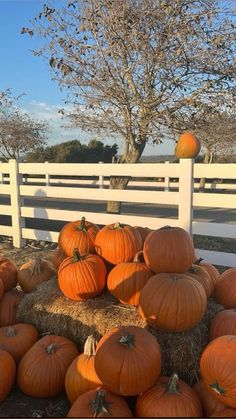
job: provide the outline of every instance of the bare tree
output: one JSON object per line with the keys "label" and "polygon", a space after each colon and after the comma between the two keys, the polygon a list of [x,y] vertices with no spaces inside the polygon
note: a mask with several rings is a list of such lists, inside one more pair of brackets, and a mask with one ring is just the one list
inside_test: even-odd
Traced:
{"label": "bare tree", "polygon": [[20,155],[36,149],[46,142],[46,133],[49,128],[48,123],[44,121],[38,121],[34,119],[28,114],[24,112],[18,107],[14,105],[15,100],[17,102],[18,98],[14,98],[10,90],[9,89],[0,93],[0,154],[3,159],[7,160],[10,158],[15,159],[19,159]]}
{"label": "bare tree", "polygon": [[[69,115],[73,124],[85,130],[103,131],[121,137],[124,142],[124,150],[117,163],[134,163],[138,161],[148,141],[158,144],[171,135],[171,126],[182,111],[186,112],[202,103],[207,96],[215,96],[223,90],[231,89],[235,82],[235,26],[231,19],[231,12],[213,0],[75,0],[66,2],[61,8],[54,7],[54,3],[45,5],[42,11],[31,23],[31,28],[22,28],[22,32],[40,36],[46,41],[40,50],[33,52],[47,58],[52,69],[53,75],[61,87],[68,88],[67,102],[72,102],[75,106],[74,112]],[[125,188],[128,182],[127,178],[112,178],[110,188]],[[109,202],[108,211],[119,212],[119,203]]]}

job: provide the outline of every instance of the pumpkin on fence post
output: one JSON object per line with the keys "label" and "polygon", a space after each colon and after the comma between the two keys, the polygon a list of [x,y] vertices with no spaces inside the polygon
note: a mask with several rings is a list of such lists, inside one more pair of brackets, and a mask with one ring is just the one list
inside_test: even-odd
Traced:
{"label": "pumpkin on fence post", "polygon": [[175,148],[175,156],[178,158],[195,158],[199,153],[201,148],[201,144],[197,137],[190,132],[187,131],[180,135]]}

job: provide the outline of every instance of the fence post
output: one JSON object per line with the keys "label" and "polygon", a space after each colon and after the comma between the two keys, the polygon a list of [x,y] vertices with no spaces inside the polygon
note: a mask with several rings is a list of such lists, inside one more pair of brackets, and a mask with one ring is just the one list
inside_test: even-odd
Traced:
{"label": "fence post", "polygon": [[25,227],[25,219],[21,217],[21,207],[24,203],[23,199],[20,195],[20,185],[22,182],[23,176],[19,174],[19,170],[18,161],[13,159],[9,159],[10,189],[11,202],[12,218],[13,242],[13,247],[20,248],[24,246],[26,242],[26,240],[22,238],[22,228]]}
{"label": "fence post", "polygon": [[[103,175],[99,175],[99,188],[102,189],[103,189],[104,176]],[[99,161],[99,164],[103,164],[103,161]]]}
{"label": "fence post", "polygon": [[179,207],[178,212],[179,226],[183,228],[192,234],[193,207],[192,205],[194,185],[193,172],[193,159],[180,159],[179,162]]}
{"label": "fence post", "polygon": [[[45,176],[45,182],[46,186],[50,186],[50,176],[46,171]],[[46,164],[49,162],[47,161],[43,162]]]}
{"label": "fence post", "polygon": [[[166,176],[164,182],[164,191],[168,192],[169,190],[170,179],[169,176]],[[169,164],[169,161],[165,161],[165,164]]]}

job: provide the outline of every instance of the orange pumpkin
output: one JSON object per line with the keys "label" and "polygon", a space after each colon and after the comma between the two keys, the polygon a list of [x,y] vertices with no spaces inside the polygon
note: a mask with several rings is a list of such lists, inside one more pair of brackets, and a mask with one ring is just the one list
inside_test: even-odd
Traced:
{"label": "orange pumpkin", "polygon": [[100,228],[95,224],[91,222],[85,220],[85,216],[81,218],[83,219],[72,222],[65,224],[61,231],[59,235],[58,242],[60,250],[68,256],[72,256],[75,248],[77,248],[80,254],[95,253],[95,238]]}
{"label": "orange pumpkin", "polygon": [[148,280],[153,274],[149,269],[142,259],[142,251],[137,253],[135,257],[133,262],[120,263],[113,268],[109,274],[107,280],[107,287],[111,294],[115,296],[120,302],[130,304],[135,306],[139,306],[139,298],[141,290]]}
{"label": "orange pumpkin", "polygon": [[0,300],[1,300],[3,296],[5,291],[4,284],[1,278],[0,279]]}
{"label": "orange pumpkin", "polygon": [[215,412],[211,415],[209,416],[212,417],[219,417],[224,418],[228,417],[232,418],[236,418],[236,409],[230,408],[224,408],[223,410]]}
{"label": "orange pumpkin", "polygon": [[188,274],[197,280],[203,287],[206,293],[207,299],[213,293],[214,287],[215,284],[213,282],[211,277],[208,273],[206,269],[202,266],[201,265],[193,264],[191,268],[188,270]]}
{"label": "orange pumpkin", "polygon": [[70,409],[68,413],[67,417],[80,417],[84,418],[91,417],[129,417],[133,417],[133,416],[126,402],[122,397],[112,393],[103,389],[96,390],[91,390],[78,397]]}
{"label": "orange pumpkin", "polygon": [[224,335],[215,339],[208,344],[201,355],[200,364],[200,372],[203,380],[208,390],[220,401],[227,406],[236,408],[236,335]]}
{"label": "orange pumpkin", "polygon": [[215,286],[215,291],[214,293],[216,298],[218,302],[224,306],[224,307],[229,309],[232,308],[236,308],[236,268],[230,268],[226,270],[220,275],[220,276]]}
{"label": "orange pumpkin", "polygon": [[26,293],[32,292],[35,287],[40,284],[48,280],[54,276],[56,272],[54,267],[51,262],[45,259],[38,257],[34,258],[36,259],[31,259],[25,263],[19,268],[17,276],[17,280],[23,291]]}
{"label": "orange pumpkin", "polygon": [[201,144],[199,140],[190,132],[187,131],[180,135],[175,148],[175,156],[178,158],[192,158],[196,157],[199,153],[201,148]]}
{"label": "orange pumpkin", "polygon": [[80,395],[85,393],[90,390],[94,389],[102,385],[95,371],[94,364],[94,359],[96,347],[97,343],[93,335],[89,335],[87,339],[84,346],[84,352],[74,359],[74,360],[67,371],[65,379],[65,388],[67,396],[72,404]]}
{"label": "orange pumpkin", "polygon": [[0,259],[0,278],[2,279],[4,286],[4,290],[7,291],[13,288],[17,285],[17,269],[14,263],[9,259],[3,257],[1,258]]}
{"label": "orange pumpkin", "polygon": [[63,260],[67,257],[60,249],[57,249],[52,251],[50,256],[50,260],[56,271],[57,273],[59,268],[59,267]]}
{"label": "orange pumpkin", "polygon": [[228,310],[223,310],[216,314],[211,323],[210,330],[210,339],[212,340],[220,336],[227,335],[236,335],[236,309],[226,309]]}
{"label": "orange pumpkin", "polygon": [[183,274],[178,274],[160,273],[151,277],[141,291],[139,303],[139,311],[142,317],[152,326],[161,330],[172,332],[179,332],[191,329],[198,324],[203,317],[205,313],[207,305],[207,299],[205,291],[202,285],[195,279],[187,273]]}
{"label": "orange pumpkin", "polygon": [[214,413],[216,413],[220,411],[225,408],[225,405],[221,402],[211,393],[209,391],[203,381],[200,379],[201,380],[196,383],[195,383],[193,387],[194,389],[198,394],[202,403],[203,409],[203,414],[208,417]]}
{"label": "orange pumpkin", "polygon": [[0,302],[0,327],[9,325],[17,323],[16,322],[16,313],[17,307],[24,295],[24,291],[18,291],[17,289],[13,289],[6,292],[5,293],[2,298]]}
{"label": "orange pumpkin", "polygon": [[153,231],[153,230],[147,227],[137,226],[135,226],[135,227],[138,231],[140,234],[142,241],[142,245],[143,245],[146,238],[149,234],[149,233]]}
{"label": "orange pumpkin", "polygon": [[8,352],[12,355],[16,362],[18,362],[28,350],[32,347],[34,343],[38,340],[39,334],[37,330],[33,325],[24,323],[19,323],[14,325],[1,327],[0,330],[0,349],[6,350]]}
{"label": "orange pumpkin", "polygon": [[142,249],[142,240],[140,234],[136,228],[128,225],[122,225],[119,223],[115,223],[103,227],[98,233],[95,240],[95,247],[97,254],[101,256],[105,261],[114,265],[121,263],[128,262],[132,261],[135,255],[138,251]]}
{"label": "orange pumpkin", "polygon": [[81,256],[76,248],[74,251],[74,256],[66,258],[60,265],[58,273],[58,283],[61,290],[64,295],[72,300],[81,301],[94,297],[102,292],[106,284],[106,277],[107,273],[105,264],[99,256],[94,254],[89,254]]}
{"label": "orange pumpkin", "polygon": [[150,233],[145,240],[143,248],[144,259],[150,270],[156,273],[184,273],[189,269],[196,259],[193,241],[189,233],[180,227],[172,227],[166,226]]}
{"label": "orange pumpkin", "polygon": [[65,375],[71,363],[78,354],[78,350],[73,342],[67,338],[61,336],[51,335],[47,335],[37,341],[26,353],[20,361],[18,365],[17,380],[20,390],[27,395],[32,397],[43,398],[58,396],[64,389]]}
{"label": "orange pumpkin", "polygon": [[158,379],[156,384],[145,392],[138,396],[135,408],[135,413],[136,417],[202,417],[202,412],[201,403],[198,394],[188,385],[183,381],[179,379],[177,374],[174,373],[171,377],[167,377],[163,376]]}
{"label": "orange pumpkin", "polygon": [[16,370],[16,365],[14,360],[12,356],[7,351],[0,349],[0,372],[1,370],[0,377],[0,403],[4,401],[10,392],[13,386],[15,380]]}
{"label": "orange pumpkin", "polygon": [[122,326],[120,327],[115,327],[108,331],[100,340],[97,346],[94,363],[96,372],[103,384],[110,390],[117,394],[128,396],[136,395],[146,390],[154,384],[160,374],[161,366],[161,356],[160,347],[154,336],[146,330],[137,326]]}
{"label": "orange pumpkin", "polygon": [[[213,284],[215,289],[215,286],[220,276],[220,273],[217,268],[213,265],[209,263],[202,261],[204,260],[200,258],[194,263],[197,264],[198,264],[203,267],[207,271],[211,278]],[[214,295],[214,288],[213,290],[212,295]]]}

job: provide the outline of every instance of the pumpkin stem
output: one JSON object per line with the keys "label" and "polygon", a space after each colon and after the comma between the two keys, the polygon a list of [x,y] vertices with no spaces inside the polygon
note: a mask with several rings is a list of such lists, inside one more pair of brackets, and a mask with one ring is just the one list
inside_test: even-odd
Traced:
{"label": "pumpkin stem", "polygon": [[6,334],[4,334],[8,337],[13,337],[17,335],[17,331],[15,327],[11,326],[9,326],[6,331]]}
{"label": "pumpkin stem", "polygon": [[205,260],[204,259],[200,257],[200,258],[197,259],[194,263],[195,265],[199,265],[201,262],[201,261]]}
{"label": "pumpkin stem", "polygon": [[224,388],[220,386],[221,385],[217,382],[212,383],[214,384],[210,384],[210,386],[216,393],[220,395],[224,395],[226,392]]}
{"label": "pumpkin stem", "polygon": [[97,391],[95,399],[91,403],[91,407],[94,414],[93,417],[112,417],[112,414],[109,412],[108,407],[109,409],[109,404],[105,399],[105,391],[101,389]]}
{"label": "pumpkin stem", "polygon": [[131,334],[128,332],[124,334],[120,337],[119,342],[122,345],[126,347],[131,348],[135,347],[135,336]]}
{"label": "pumpkin stem", "polygon": [[55,344],[51,344],[47,346],[46,349],[47,354],[51,355],[55,352],[56,346]]}
{"label": "pumpkin stem", "polygon": [[84,346],[84,354],[90,357],[95,355],[97,343],[97,341],[93,335],[89,335],[86,340]]}
{"label": "pumpkin stem", "polygon": [[35,259],[32,271],[31,276],[38,275],[40,274],[41,270],[41,260],[40,256],[37,256]]}
{"label": "pumpkin stem", "polygon": [[174,227],[167,225],[164,226],[159,229],[161,230],[166,229],[170,229],[174,228]]}
{"label": "pumpkin stem", "polygon": [[82,217],[80,223],[79,227],[77,228],[80,230],[86,231],[85,224],[85,217]]}
{"label": "pumpkin stem", "polygon": [[79,261],[83,260],[83,257],[79,252],[77,248],[76,247],[73,251],[72,263],[75,263]]}
{"label": "pumpkin stem", "polygon": [[167,384],[166,385],[166,392],[169,393],[178,393],[179,391],[178,386],[178,382],[179,378],[177,374],[175,373],[173,373],[170,378]]}
{"label": "pumpkin stem", "polygon": [[145,263],[144,256],[143,257],[143,252],[141,249],[140,251],[136,253],[134,257],[133,262]]}
{"label": "pumpkin stem", "polygon": [[114,224],[113,229],[121,229],[122,227],[120,223],[118,222]]}

